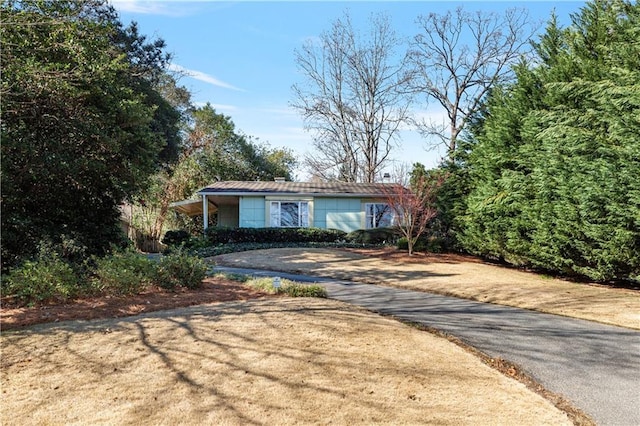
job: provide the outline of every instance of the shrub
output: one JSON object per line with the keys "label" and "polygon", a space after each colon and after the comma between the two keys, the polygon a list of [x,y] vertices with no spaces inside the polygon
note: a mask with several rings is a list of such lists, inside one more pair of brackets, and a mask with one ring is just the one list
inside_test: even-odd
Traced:
{"label": "shrub", "polygon": [[[418,252],[426,252],[431,250],[428,250],[429,243],[429,239],[424,237],[419,237],[414,244],[413,251]],[[398,240],[397,245],[398,249],[403,250],[408,250],[408,242],[406,237],[403,237]]]}
{"label": "shrub", "polygon": [[249,286],[257,290],[265,292],[271,294],[277,294],[277,289],[273,287],[273,278],[251,278],[245,282]]}
{"label": "shrub", "polygon": [[292,243],[315,242],[335,242],[344,240],[346,233],[342,231],[333,229],[307,228],[236,228],[212,227],[207,229],[206,235],[211,244],[246,243]]}
{"label": "shrub", "polygon": [[64,261],[56,251],[47,251],[41,248],[40,253],[36,259],[26,261],[12,271],[5,279],[3,285],[3,296],[12,296],[18,304],[27,304],[36,302],[65,301],[74,296],[79,292],[80,279],[69,264]]}
{"label": "shrub", "polygon": [[207,272],[207,263],[199,257],[192,256],[181,250],[162,257],[157,265],[156,278],[156,283],[161,287],[168,289],[174,289],[180,286],[191,289],[200,288]]}
{"label": "shrub", "polygon": [[188,248],[192,250],[208,247],[210,246],[210,242],[205,236],[194,237],[193,236],[187,240],[184,244],[184,247]]}
{"label": "shrub", "polygon": [[346,239],[348,242],[360,244],[370,244],[374,245],[381,244],[390,244],[396,242],[398,238],[398,234],[396,228],[374,228],[372,229],[366,229],[353,231],[346,235]]}
{"label": "shrub", "polygon": [[102,258],[95,259],[96,265],[95,276],[93,282],[95,288],[99,291],[117,295],[131,295],[140,293],[146,287],[153,282],[154,276],[154,263],[144,256],[137,253],[132,250],[117,252]]}
{"label": "shrub", "polygon": [[281,280],[281,286],[276,289],[273,285],[273,278],[252,278],[245,283],[255,289],[271,294],[285,294],[292,297],[315,297],[326,298],[327,296],[326,290],[322,286],[316,285],[311,285],[303,284],[288,280],[285,279]]}
{"label": "shrub", "polygon": [[74,234],[68,235],[67,233],[59,236],[59,239],[57,243],[51,245],[53,250],[60,254],[61,258],[71,265],[81,265],[88,256],[87,255],[88,247],[82,243],[81,238]]}
{"label": "shrub", "polygon": [[311,297],[326,298],[327,296],[326,290],[320,285],[311,285],[292,283],[283,287],[282,286],[282,291],[289,296],[294,297]]}
{"label": "shrub", "polygon": [[[417,252],[441,253],[446,251],[446,245],[445,241],[441,238],[421,236],[417,240],[414,245],[413,250]],[[403,250],[408,250],[408,242],[406,238],[402,237],[397,241],[397,245],[398,249]]]}
{"label": "shrub", "polygon": [[220,244],[213,246],[207,246],[193,249],[193,253],[200,257],[206,258],[223,254],[233,253],[254,250],[261,250],[279,248],[352,248],[373,247],[374,245],[341,241],[332,243],[238,243]]}
{"label": "shrub", "polygon": [[191,236],[186,230],[171,230],[166,232],[162,240],[162,243],[168,246],[178,246],[182,245],[186,243],[190,240]]}
{"label": "shrub", "polygon": [[[397,244],[397,248],[400,250],[408,250],[408,241],[406,237],[402,237],[398,239]],[[417,240],[415,245],[414,243],[414,251],[421,251],[416,247],[418,242]]]}
{"label": "shrub", "polygon": [[426,251],[433,253],[441,253],[445,252],[450,245],[445,238],[431,237],[433,238],[429,238],[426,248]]}

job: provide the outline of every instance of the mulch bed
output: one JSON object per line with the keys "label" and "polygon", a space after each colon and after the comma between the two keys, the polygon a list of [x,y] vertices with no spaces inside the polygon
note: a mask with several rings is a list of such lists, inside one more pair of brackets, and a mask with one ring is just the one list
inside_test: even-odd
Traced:
{"label": "mulch bed", "polygon": [[[2,300],[0,312],[0,330],[19,329],[33,324],[74,320],[83,320],[124,317],[143,313],[202,304],[259,298],[273,295],[251,289],[241,283],[218,277],[209,277],[204,280],[202,288],[194,290],[182,289],[170,291],[157,287],[151,287],[140,294],[132,296],[105,296],[81,298],[70,300],[65,303],[54,303],[38,305],[30,307],[16,307],[6,299]],[[478,258],[456,254],[441,254],[419,253],[409,256],[407,252],[388,247],[367,249],[343,249],[355,253],[392,261],[410,263],[447,262],[455,263],[464,262],[482,262]]]}
{"label": "mulch bed", "polygon": [[5,330],[17,329],[34,324],[74,320],[82,320],[124,317],[142,313],[209,303],[251,299],[269,296],[275,297],[266,293],[254,290],[241,283],[217,277],[209,277],[204,280],[202,288],[194,290],[180,289],[173,292],[157,287],[150,287],[142,293],[134,296],[105,296],[75,299],[62,304],[46,304],[30,307],[16,307],[3,302],[0,312],[0,329]]}

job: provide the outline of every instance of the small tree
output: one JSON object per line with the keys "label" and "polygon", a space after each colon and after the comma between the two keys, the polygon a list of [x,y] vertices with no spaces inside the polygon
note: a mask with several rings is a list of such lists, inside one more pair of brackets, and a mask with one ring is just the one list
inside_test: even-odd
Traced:
{"label": "small tree", "polygon": [[443,184],[445,177],[441,175],[432,176],[424,175],[420,175],[412,179],[411,187],[407,188],[400,184],[391,185],[387,192],[387,203],[393,211],[396,218],[396,225],[401,234],[407,239],[409,256],[413,255],[413,248],[417,240],[428,228],[430,222],[437,214],[437,209],[435,204],[437,191]]}

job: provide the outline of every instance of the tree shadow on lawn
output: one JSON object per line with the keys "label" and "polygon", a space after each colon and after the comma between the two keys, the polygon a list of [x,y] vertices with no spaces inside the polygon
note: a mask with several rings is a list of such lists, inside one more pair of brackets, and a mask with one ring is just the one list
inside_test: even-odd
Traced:
{"label": "tree shadow on lawn", "polygon": [[353,280],[370,284],[385,285],[400,281],[404,282],[435,277],[454,277],[460,274],[450,273],[441,273],[427,270],[415,271],[398,268],[398,264],[390,262],[394,268],[389,270],[371,267],[369,258],[360,256],[355,258],[348,257],[325,259],[301,259],[297,254],[287,254],[273,248],[274,252],[265,258],[253,256],[241,253],[237,256],[229,255],[214,258],[213,261],[221,265],[239,268],[256,269],[262,269],[270,271],[330,278],[341,280]]}
{"label": "tree shadow on lawn", "polygon": [[[277,305],[270,299],[248,303],[229,303],[149,313],[127,318],[40,325],[7,336],[3,369],[38,366],[41,370],[31,385],[37,387],[43,404],[35,408],[37,417],[49,411],[69,421],[73,415],[91,421],[98,405],[105,401],[114,416],[126,415],[129,420],[162,421],[202,422],[217,421],[245,424],[316,422],[320,419],[349,422],[357,412],[366,421],[378,422],[405,415],[408,421],[417,421],[431,403],[429,393],[418,390],[396,396],[394,385],[387,389],[386,377],[426,381],[441,374],[439,366],[399,363],[394,357],[375,353],[382,360],[375,367],[350,354],[348,345],[334,346],[335,339],[346,334],[360,339],[362,328],[385,331],[385,325],[360,311],[336,307],[335,302],[315,301],[303,308],[297,300],[280,299]],[[460,371],[458,377],[450,373],[448,379],[463,384],[472,372]],[[350,318],[359,321],[359,328],[350,328]],[[73,410],[69,410],[69,401],[76,401]],[[352,375],[357,385],[347,384]],[[379,345],[384,343],[372,341],[363,344]],[[432,414],[437,421],[441,414],[437,411]],[[21,375],[10,374],[12,381]]]}

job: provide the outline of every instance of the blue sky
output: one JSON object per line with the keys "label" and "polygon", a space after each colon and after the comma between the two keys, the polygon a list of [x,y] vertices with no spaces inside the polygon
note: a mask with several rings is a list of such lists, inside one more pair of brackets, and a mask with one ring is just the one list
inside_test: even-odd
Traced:
{"label": "blue sky", "polygon": [[[467,10],[500,11],[513,6],[527,8],[533,18],[543,25],[554,8],[562,24],[569,24],[569,13],[575,13],[584,5],[584,1],[470,2],[438,1],[332,1],[326,2],[308,1],[302,2],[282,1],[272,2],[164,1],[112,0],[124,24],[137,21],[142,35],[164,39],[173,57],[172,67],[188,74],[179,81],[192,92],[192,99],[198,106],[209,102],[220,112],[232,117],[237,129],[275,147],[289,147],[300,157],[311,150],[311,135],[304,130],[302,119],[288,106],[292,99],[291,86],[303,80],[296,68],[293,51],[301,48],[305,40],[316,37],[330,29],[332,22],[348,11],[356,27],[366,24],[368,17],[375,12],[386,12],[390,16],[395,30],[402,37],[413,37],[419,30],[415,22],[419,15],[431,12],[443,13],[460,5]],[[436,166],[443,153],[426,149],[426,144],[416,132],[406,131],[402,133],[402,141],[394,156],[398,163],[422,162],[428,167]],[[417,113],[437,115],[442,113],[423,105],[417,107]],[[306,174],[300,169],[297,174],[299,180],[304,180]]]}

